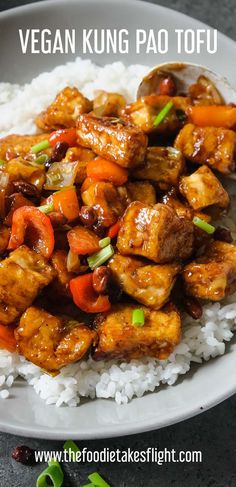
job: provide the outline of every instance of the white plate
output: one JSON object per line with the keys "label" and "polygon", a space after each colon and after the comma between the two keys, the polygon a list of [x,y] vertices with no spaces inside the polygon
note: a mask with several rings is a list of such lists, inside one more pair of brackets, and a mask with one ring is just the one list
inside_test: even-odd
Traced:
{"label": "white plate", "polygon": [[[111,400],[97,400],[84,402],[77,408],[57,408],[53,406],[47,406],[25,382],[19,380],[12,390],[12,398],[0,401],[0,430],[21,435],[53,439],[79,438],[86,439],[124,435],[155,429],[189,418],[215,405],[236,392],[236,377],[235,373],[236,353],[236,344],[234,340],[228,347],[226,354],[199,367],[194,367],[190,373],[182,377],[175,386],[161,388],[158,392],[148,394],[141,398],[132,400],[128,405],[119,406]],[[208,27],[199,22],[172,10],[146,3],[129,0],[109,1],[83,0],[79,1],[69,0],[65,1],[50,1],[29,5],[0,14],[0,51],[1,81],[22,82],[68,59],[59,55],[54,57],[42,55],[24,56],[20,54],[18,28],[30,27],[73,26],[80,30],[84,28],[128,28],[132,39],[136,28],[168,28],[170,37],[170,49],[168,55],[136,55],[133,51],[124,56],[113,55],[91,56],[92,60],[101,64],[114,61],[119,57],[127,64],[141,63],[153,66],[164,61],[183,60],[205,65],[214,70],[225,75],[235,85],[236,75],[236,65],[234,61],[236,53],[236,43],[222,35],[218,34],[218,53],[214,55],[205,53],[200,55],[177,55],[173,34],[174,28],[193,29]]]}

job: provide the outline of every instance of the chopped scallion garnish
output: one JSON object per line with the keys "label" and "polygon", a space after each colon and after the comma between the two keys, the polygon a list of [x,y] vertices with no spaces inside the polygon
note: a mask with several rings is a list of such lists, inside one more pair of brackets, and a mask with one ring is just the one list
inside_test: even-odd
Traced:
{"label": "chopped scallion garnish", "polygon": [[106,247],[107,246],[111,243],[111,241],[110,237],[106,237],[102,239],[99,242],[99,247],[102,248]]}
{"label": "chopped scallion garnish", "polygon": [[38,206],[40,207],[37,207],[41,212],[47,214],[52,212],[53,210],[54,212],[54,208],[52,203],[47,203],[49,204]]}
{"label": "chopped scallion garnish", "polygon": [[88,259],[87,259],[89,267],[93,270],[95,269],[104,263],[114,254],[114,250],[112,246],[113,245],[109,245],[104,248],[88,257]]}
{"label": "chopped scallion garnish", "polygon": [[39,156],[33,161],[36,164],[41,165],[45,164],[48,160],[49,159],[47,155],[48,154],[43,154]]}
{"label": "chopped scallion garnish", "polygon": [[46,139],[42,141],[37,144],[36,144],[31,148],[31,152],[35,154],[36,154],[41,151],[50,147],[50,144],[48,140]]}
{"label": "chopped scallion garnish", "polygon": [[99,475],[100,474],[96,472],[89,475],[88,478],[92,483],[95,487],[110,487],[110,485]]}
{"label": "chopped scallion garnish", "polygon": [[48,481],[46,481],[50,479],[52,487],[60,487],[63,485],[64,475],[61,468],[59,464],[54,463],[50,462],[52,464],[44,470],[39,476],[36,483],[36,487],[47,487],[50,485]]}
{"label": "chopped scallion garnish", "polygon": [[[69,451],[71,450],[72,451],[76,453],[76,452],[80,452],[80,449],[79,448],[74,441],[70,440],[67,440],[64,444],[63,446],[64,450]],[[76,324],[78,323],[76,322],[75,322]]]}
{"label": "chopped scallion garnish", "polygon": [[173,106],[173,102],[171,101],[169,101],[162,109],[155,118],[153,123],[154,127],[157,127],[165,118]]}
{"label": "chopped scallion garnish", "polygon": [[92,483],[88,483],[90,484],[86,484],[81,487],[97,487]]}
{"label": "chopped scallion garnish", "polygon": [[204,231],[209,234],[213,234],[215,231],[215,227],[211,225],[205,221],[201,219],[198,217],[194,217],[193,220],[194,225],[196,225],[196,226]]}
{"label": "chopped scallion garnish", "polygon": [[52,459],[48,461],[48,465],[49,467],[52,466],[56,466],[61,472],[63,475],[63,472],[59,462],[57,460],[53,459]]}
{"label": "chopped scallion garnish", "polygon": [[7,162],[2,159],[0,159],[0,166],[6,165],[4,164]]}
{"label": "chopped scallion garnish", "polygon": [[143,326],[145,322],[145,318],[143,309],[135,309],[132,314],[132,324],[135,326],[140,327],[138,326]]}

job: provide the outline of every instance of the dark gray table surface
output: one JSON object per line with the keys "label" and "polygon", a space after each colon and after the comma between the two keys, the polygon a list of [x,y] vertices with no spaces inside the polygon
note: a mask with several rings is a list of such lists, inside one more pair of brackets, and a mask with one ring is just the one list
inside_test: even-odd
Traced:
{"label": "dark gray table surface", "polygon": [[[235,441],[236,423],[236,395],[220,405],[195,418],[161,430],[127,437],[105,440],[83,442],[78,440],[79,446],[94,450],[102,450],[105,446],[111,448],[143,450],[151,446],[161,449],[192,450],[202,450],[203,460],[201,464],[186,463],[182,464],[169,464],[161,466],[149,463],[143,464],[90,464],[82,465],[68,464],[63,467],[66,474],[65,487],[78,487],[82,484],[86,484],[88,474],[97,469],[114,487],[236,487],[236,445]],[[62,442],[53,442],[23,438],[5,434],[0,434],[0,487],[34,487],[37,476],[44,466],[24,467],[11,459],[11,450],[22,443],[39,450],[58,450],[62,448]],[[194,2],[190,0],[153,0],[152,3],[156,3],[173,8],[196,18],[211,25],[236,40],[236,17],[235,0],[198,0]],[[31,3],[27,0],[0,0],[0,11],[16,6]]]}

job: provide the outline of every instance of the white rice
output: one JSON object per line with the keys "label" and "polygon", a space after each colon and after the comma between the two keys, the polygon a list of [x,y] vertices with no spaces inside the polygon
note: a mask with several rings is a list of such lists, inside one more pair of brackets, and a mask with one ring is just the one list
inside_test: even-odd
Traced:
{"label": "white rice", "polygon": [[[201,320],[195,321],[186,315],[183,320],[183,339],[166,362],[153,359],[135,360],[119,363],[114,361],[106,362],[96,362],[90,359],[65,367],[55,379],[41,372],[40,368],[26,361],[23,357],[0,349],[0,398],[4,399],[9,397],[10,389],[18,376],[24,378],[47,404],[78,406],[81,397],[93,398],[114,398],[118,404],[126,403],[135,396],[140,397],[146,392],[153,391],[162,384],[174,385],[179,376],[188,372],[193,361],[199,363],[225,353],[225,343],[231,340],[236,324],[236,306],[235,302],[236,294],[221,303],[210,304],[204,305],[204,311]],[[0,83],[0,136],[4,136],[10,133],[36,133],[36,128],[33,123],[34,117],[49,104],[59,90],[67,85],[76,86],[87,96],[92,98],[96,89],[105,89],[109,91],[117,91],[124,94],[129,101],[134,98],[138,84],[142,78],[151,68],[137,65],[125,67],[120,61],[102,68],[93,64],[88,60],[82,60],[78,58],[73,62],[58,67],[51,72],[41,74],[30,83],[23,86]],[[236,237],[236,226],[232,219],[233,209],[227,218],[227,222]]]}

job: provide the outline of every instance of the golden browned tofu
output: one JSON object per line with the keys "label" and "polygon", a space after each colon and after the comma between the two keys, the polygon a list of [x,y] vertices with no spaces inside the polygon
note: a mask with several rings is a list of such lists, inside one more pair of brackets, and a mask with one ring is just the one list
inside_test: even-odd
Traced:
{"label": "golden browned tofu", "polygon": [[184,171],[185,167],[185,163],[184,158],[181,152],[172,147],[148,147],[146,155],[146,159],[144,165],[141,167],[136,169],[134,174],[135,178],[140,179],[145,179],[153,181],[157,183],[160,189],[164,190],[168,189],[173,186],[178,186],[179,180],[181,175]]}
{"label": "golden browned tofu", "polygon": [[159,310],[169,299],[170,294],[176,280],[177,274],[181,271],[181,266],[178,264],[170,264],[162,265],[148,264],[141,260],[131,257],[124,256],[116,254],[109,262],[109,268],[111,269],[114,280],[124,292],[132,297],[139,302],[153,309]]}
{"label": "golden browned tofu", "polygon": [[177,310],[174,306],[168,306],[162,310],[156,311],[142,306],[145,317],[145,322],[144,326],[139,327],[132,325],[132,316],[134,309],[138,309],[136,305],[120,304],[114,306],[109,312],[98,318],[97,330],[98,336],[98,344],[92,357],[97,360],[110,359],[138,359],[146,356],[153,357],[160,359],[166,359],[180,341],[181,335],[181,321],[180,316]]}
{"label": "golden browned tofu", "polygon": [[51,260],[52,267],[55,269],[56,277],[52,284],[53,291],[55,291],[55,294],[58,295],[70,296],[69,285],[70,280],[74,277],[74,273],[68,272],[67,267],[67,252],[64,250],[59,250],[59,249],[54,251]]}
{"label": "golden browned tofu", "polygon": [[21,318],[20,323],[15,332],[18,350],[25,358],[40,367],[50,372],[56,371],[60,369],[64,366],[78,361],[86,354],[90,347],[96,341],[96,333],[84,324],[79,322],[64,320],[36,307],[30,307],[25,312]]}
{"label": "golden browned tofu", "polygon": [[[181,218],[185,218],[191,221],[193,220],[194,216],[196,216],[201,219],[209,223],[211,220],[211,216],[207,214],[198,211],[194,211],[187,203],[184,203],[178,198],[175,190],[171,190],[165,194],[161,198],[161,202],[170,206],[176,211],[177,215]],[[211,235],[210,235],[195,225],[194,226],[194,249],[198,249],[205,244],[211,239]]]}
{"label": "golden browned tofu", "polygon": [[139,201],[148,205],[152,205],[156,204],[156,192],[154,186],[150,183],[146,181],[140,181],[136,182],[129,182],[125,185],[128,191],[128,196],[130,200],[130,202],[133,201]]}
{"label": "golden browned tofu", "polygon": [[2,253],[7,249],[10,236],[10,229],[6,226],[2,224],[0,224],[0,253]]}
{"label": "golden browned tofu", "polygon": [[187,265],[183,271],[183,276],[186,293],[189,295],[204,299],[215,301],[220,300],[236,291],[236,246],[223,242],[216,241],[211,243],[210,243],[203,255]]}
{"label": "golden browned tofu", "polygon": [[86,113],[92,110],[92,102],[85,97],[76,87],[68,87],[68,86],[58,93],[56,97],[52,103],[46,110],[42,112],[36,117],[35,122],[37,126],[41,129],[45,131],[49,131],[56,130],[61,128],[65,128],[74,127],[77,117],[82,114]]}
{"label": "golden browned tofu", "polygon": [[192,220],[194,215],[194,211],[193,210],[187,203],[183,203],[178,197],[175,189],[173,189],[162,195],[161,200],[162,203],[172,207],[176,212],[179,217],[186,218],[190,220]]}
{"label": "golden browned tofu", "polygon": [[[143,96],[135,102],[126,106],[122,113],[131,123],[139,127],[146,133],[150,133],[155,132],[163,134],[177,133],[183,125],[185,117],[185,113],[191,102],[189,98],[180,96],[172,97],[161,95],[150,95],[148,96]],[[162,122],[155,128],[155,118],[169,101],[170,101],[174,104]]]}
{"label": "golden browned tofu", "polygon": [[133,202],[128,207],[121,222],[121,226],[118,237],[117,246],[120,253],[124,255],[138,255],[149,259],[157,263],[167,263],[177,259],[179,260],[187,258],[191,255],[193,248],[193,224],[186,219],[178,217],[175,211],[167,205],[161,204],[157,204],[153,207],[145,205],[140,202]]}
{"label": "golden browned tofu", "polygon": [[187,124],[182,129],[178,135],[175,142],[175,147],[182,151],[182,152],[186,158],[200,165],[205,164],[219,171],[224,174],[229,174],[235,170],[236,133],[234,131],[222,128],[212,127],[198,127],[191,124]]}
{"label": "golden browned tofu", "polygon": [[55,275],[54,271],[44,258],[27,247],[23,245],[11,253],[9,257],[0,262],[0,323],[7,325],[13,322],[24,312],[26,308],[30,306],[43,287],[47,286],[51,282]]}
{"label": "golden browned tofu", "polygon": [[126,103],[124,96],[118,93],[107,92],[102,90],[98,90],[93,101],[93,113],[97,116],[108,116],[119,117],[121,110],[125,107]]}
{"label": "golden browned tofu", "polygon": [[9,176],[10,182],[21,180],[32,184],[36,186],[39,191],[41,191],[44,183],[46,179],[46,174],[45,169],[43,164],[33,165],[28,161],[21,157],[17,157],[19,158],[9,160],[6,165],[4,170]]}
{"label": "golden browned tofu", "polygon": [[[48,138],[47,134],[27,135],[20,135],[12,134],[0,139],[0,159],[6,160],[8,161],[16,158],[20,156],[22,157],[26,155],[31,149],[34,145]],[[44,153],[50,154],[53,150],[50,148],[45,150],[44,149]]]}
{"label": "golden browned tofu", "polygon": [[181,178],[179,189],[182,194],[187,200],[191,207],[195,210],[199,210],[206,207],[214,205],[218,206],[221,208],[227,208],[230,202],[228,194],[218,179],[211,170],[205,164],[196,171],[189,176],[185,176]]}
{"label": "golden browned tofu", "polygon": [[148,142],[147,136],[138,127],[134,127],[128,124],[122,123],[118,120],[107,117],[101,117],[101,118],[88,115],[81,115],[77,121],[77,140],[80,145],[90,148],[98,155],[106,158],[124,167],[131,168],[140,165],[143,161],[146,153],[146,149]]}
{"label": "golden browned tofu", "polygon": [[97,182],[90,185],[88,189],[81,194],[82,200],[85,205],[94,207],[98,215],[99,222],[105,227],[108,227],[115,223],[117,220],[123,213],[126,207],[125,202],[119,193],[117,188],[111,183],[107,182]]}
{"label": "golden browned tofu", "polygon": [[[181,218],[185,218],[192,221],[195,216],[209,223],[211,220],[211,216],[207,214],[203,213],[199,211],[194,211],[187,203],[183,203],[177,196],[175,191],[171,190],[162,196],[161,202],[170,206],[176,211],[177,215]],[[207,243],[211,238],[209,234],[195,225],[194,226],[194,242],[193,246],[195,250],[199,249],[203,245]]]}

